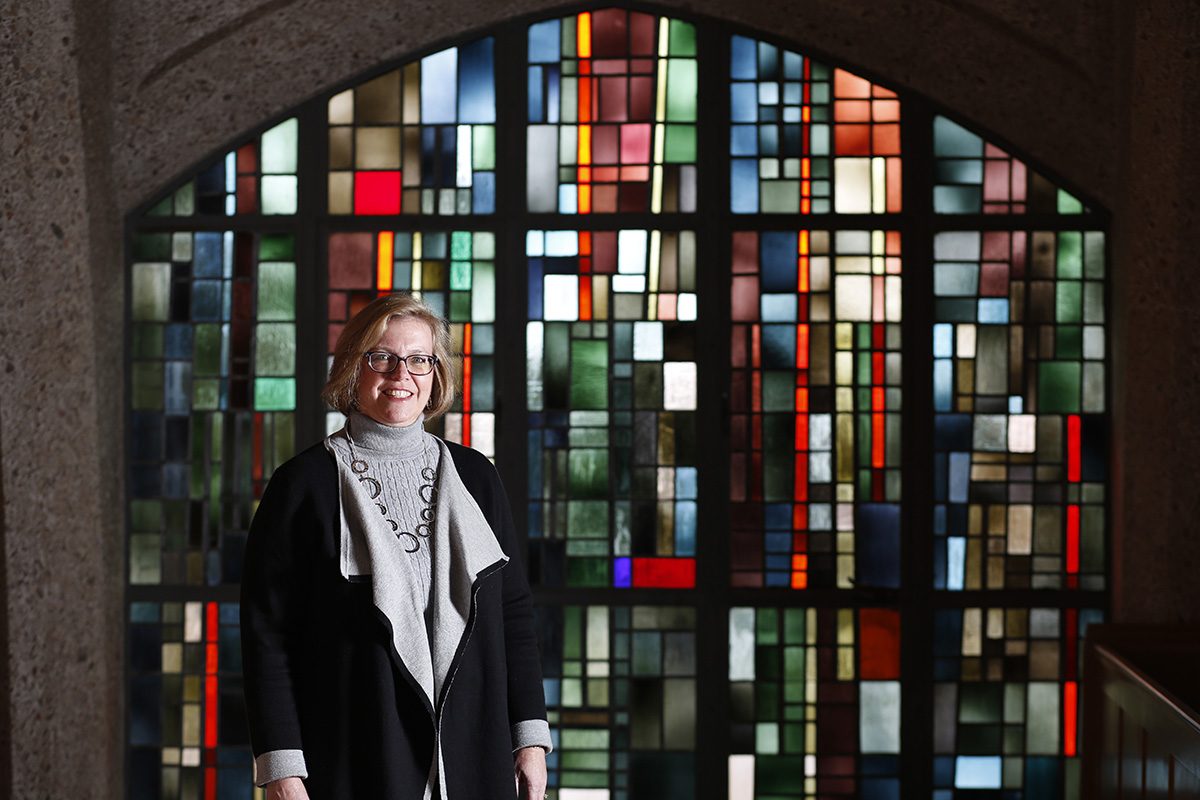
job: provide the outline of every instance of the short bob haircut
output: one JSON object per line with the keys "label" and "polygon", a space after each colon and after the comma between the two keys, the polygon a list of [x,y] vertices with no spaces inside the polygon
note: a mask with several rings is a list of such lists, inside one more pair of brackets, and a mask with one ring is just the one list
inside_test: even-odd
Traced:
{"label": "short bob haircut", "polygon": [[398,292],[376,298],[355,315],[345,326],[338,339],[328,380],[322,392],[322,398],[330,406],[347,415],[357,408],[357,390],[361,371],[364,367],[364,355],[378,345],[392,319],[413,318],[426,322],[433,333],[434,355],[437,359],[429,402],[425,410],[425,420],[432,420],[446,413],[453,404],[455,396],[454,372],[451,362],[452,341],[447,321],[423,302],[407,292]]}

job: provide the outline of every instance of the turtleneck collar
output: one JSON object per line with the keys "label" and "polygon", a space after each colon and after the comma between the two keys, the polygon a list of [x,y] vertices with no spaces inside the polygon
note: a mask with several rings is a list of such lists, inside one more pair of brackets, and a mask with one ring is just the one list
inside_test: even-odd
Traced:
{"label": "turtleneck collar", "polygon": [[407,426],[391,426],[380,423],[360,412],[352,412],[347,421],[347,429],[355,447],[403,457],[416,455],[422,453],[424,449],[425,432],[423,427],[424,419],[423,415]]}

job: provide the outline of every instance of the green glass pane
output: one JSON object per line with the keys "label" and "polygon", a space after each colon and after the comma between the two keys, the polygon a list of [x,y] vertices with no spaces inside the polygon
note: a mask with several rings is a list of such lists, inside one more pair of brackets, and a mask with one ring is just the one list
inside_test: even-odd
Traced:
{"label": "green glass pane", "polygon": [[[471,265],[469,261],[455,261],[451,263],[449,288],[454,291],[469,291],[471,288]],[[454,244],[458,244],[458,239],[456,239]]]}
{"label": "green glass pane", "polygon": [[135,410],[161,410],[163,406],[163,390],[164,386],[162,366],[158,363],[134,362],[132,373],[132,405]]}
{"label": "green glass pane", "polygon": [[255,356],[255,375],[292,375],[295,370],[295,326],[287,323],[267,323],[258,325],[256,329]]}
{"label": "green glass pane", "polygon": [[193,390],[192,407],[197,410],[218,410],[220,402],[220,379],[208,378],[194,378],[193,383]]}
{"label": "green glass pane", "polygon": [[163,354],[163,325],[135,324],[133,332],[133,355],[135,359],[154,359],[161,358]]}
{"label": "green glass pane", "polygon": [[607,538],[609,529],[608,514],[609,507],[606,501],[579,500],[568,501],[568,536],[572,538]]}
{"label": "green glass pane", "polygon": [[755,758],[755,787],[756,797],[762,800],[769,797],[789,798],[802,795],[804,786],[805,765],[803,756],[761,755]]}
{"label": "green glass pane", "polygon": [[297,153],[298,121],[292,117],[262,134],[260,163],[262,174],[292,174],[296,173]]}
{"label": "green glass pane", "polygon": [[221,326],[216,324],[201,324],[195,326],[194,337],[194,354],[193,371],[195,375],[203,376],[210,375],[220,375],[221,369],[222,334]]}
{"label": "green glass pane", "polygon": [[1082,285],[1077,281],[1059,281],[1056,286],[1056,320],[1060,323],[1077,323],[1082,322]]}
{"label": "green glass pane", "polygon": [[1002,721],[1003,711],[1003,685],[996,683],[964,683],[960,688],[959,721],[963,723],[998,723]]}
{"label": "green glass pane", "polygon": [[606,341],[577,340],[570,343],[571,358],[570,379],[570,407],[577,409],[605,409],[608,404],[607,356],[608,346]]}
{"label": "green glass pane", "polygon": [[173,199],[174,213],[177,216],[192,216],[195,212],[195,193],[194,182],[188,182],[174,193]]}
{"label": "green glass pane", "polygon": [[495,127],[488,125],[477,125],[472,127],[472,169],[478,171],[491,171],[495,169]]}
{"label": "green glass pane", "polygon": [[[170,288],[170,265],[166,263],[134,263],[132,273],[132,318],[136,321],[166,321],[168,317]],[[169,249],[170,238],[164,239]]]}
{"label": "green glass pane", "polygon": [[450,295],[450,305],[448,313],[448,317],[451,322],[467,322],[471,321],[471,295],[467,292],[452,292]]}
{"label": "green glass pane", "polygon": [[152,532],[161,530],[163,524],[161,500],[132,500],[130,506],[130,514],[132,529],[139,532]]}
{"label": "green glass pane", "polygon": [[262,213],[266,215],[288,215],[296,213],[297,205],[297,178],[289,175],[265,175],[260,180],[260,188]]}
{"label": "green glass pane", "polygon": [[1103,232],[1090,231],[1084,234],[1085,270],[1086,277],[1092,279],[1102,279],[1105,274],[1105,259],[1106,255],[1105,236]]}
{"label": "green glass pane", "polygon": [[[463,231],[456,231],[451,234],[450,245],[450,258],[455,261],[464,262],[469,261],[472,256],[472,237],[471,233]],[[456,287],[452,286],[452,288],[464,288],[462,287]]]}
{"label": "green glass pane", "polygon": [[668,52],[669,56],[696,56],[696,33],[694,25],[678,20],[670,20],[669,25]]}
{"label": "green glass pane", "polygon": [[934,186],[934,209],[936,213],[971,213],[978,212],[981,207],[981,192],[978,187],[968,186]]}
{"label": "green glass pane", "polygon": [[667,92],[666,119],[671,122],[692,122],[696,120],[697,98],[697,62],[693,59],[668,59],[667,66],[668,87]]}
{"label": "green glass pane", "polygon": [[146,212],[147,216],[152,217],[165,217],[173,215],[173,209],[172,196],[168,195],[156,204]]}
{"label": "green glass pane", "polygon": [[1079,326],[1059,326],[1055,332],[1055,357],[1062,359],[1077,359],[1082,357],[1082,349],[1083,329]]}
{"label": "green glass pane", "polygon": [[1083,254],[1083,236],[1077,232],[1061,232],[1057,238],[1056,277],[1060,278],[1077,279],[1082,278]]}
{"label": "green glass pane", "polygon": [[608,559],[604,557],[581,557],[567,559],[567,585],[574,587],[604,587],[608,585]]}
{"label": "green glass pane", "polygon": [[259,241],[259,261],[295,261],[294,239],[290,234],[263,234]]}
{"label": "green glass pane", "polygon": [[1045,413],[1078,413],[1080,409],[1081,385],[1081,366],[1078,362],[1051,361],[1038,364],[1038,411]]}
{"label": "green glass pane", "polygon": [[142,585],[147,584],[158,584],[161,580],[161,555],[162,549],[159,534],[135,534],[130,536],[130,583]]}
{"label": "green glass pane", "polygon": [[295,264],[287,262],[264,262],[259,264],[258,283],[258,301],[257,316],[260,321],[291,320],[295,319]]}
{"label": "green glass pane", "polygon": [[472,287],[472,307],[470,313],[472,320],[477,323],[490,323],[495,321],[495,269],[493,264],[488,262],[475,262],[473,273],[471,277]]}
{"label": "green glass pane", "polygon": [[666,125],[665,158],[666,163],[694,163],[696,159],[696,128],[692,125]]}
{"label": "green glass pane", "polygon": [[171,257],[171,233],[144,233],[135,235],[133,245],[133,257],[135,261],[169,261]]}
{"label": "green glass pane", "polygon": [[255,409],[259,411],[289,411],[295,409],[295,380],[291,378],[256,378],[254,382]]}
{"label": "green glass pane", "polygon": [[934,140],[935,154],[939,157],[981,157],[983,153],[983,139],[944,117],[939,116],[934,119]]}
{"label": "green glass pane", "polygon": [[777,372],[766,372],[763,376],[762,386],[763,402],[763,410],[767,412],[778,411],[792,411],[794,404],[795,379],[793,373]]}
{"label": "green glass pane", "polygon": [[1057,209],[1059,214],[1081,214],[1084,210],[1082,203],[1076,198],[1066,191],[1059,189],[1057,193]]}
{"label": "green glass pane", "polygon": [[784,180],[769,180],[760,182],[761,209],[766,213],[799,213],[800,185],[798,181]]}
{"label": "green glass pane", "polygon": [[607,496],[609,487],[608,466],[608,451],[603,449],[571,449],[569,462],[570,496],[574,498],[603,498]]}
{"label": "green glass pane", "polygon": [[495,235],[489,232],[478,232],[473,234],[473,254],[475,259],[492,260],[495,256]]}
{"label": "green glass pane", "polygon": [[655,676],[662,674],[662,636],[657,632],[634,632],[633,637],[633,675]]}

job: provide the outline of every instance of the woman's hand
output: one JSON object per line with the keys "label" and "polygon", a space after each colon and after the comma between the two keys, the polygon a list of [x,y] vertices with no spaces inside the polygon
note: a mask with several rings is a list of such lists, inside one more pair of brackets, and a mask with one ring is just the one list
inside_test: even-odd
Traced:
{"label": "woman's hand", "polygon": [[264,788],[266,800],[309,800],[309,796],[301,779],[297,777],[288,777],[268,783]]}
{"label": "woman's hand", "polygon": [[547,772],[545,750],[539,746],[531,746],[518,750],[514,758],[514,767],[518,800],[543,800],[546,794],[547,778]]}

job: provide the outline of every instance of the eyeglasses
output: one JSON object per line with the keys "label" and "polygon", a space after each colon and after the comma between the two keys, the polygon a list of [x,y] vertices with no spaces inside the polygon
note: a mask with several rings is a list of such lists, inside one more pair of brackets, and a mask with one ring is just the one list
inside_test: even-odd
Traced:
{"label": "eyeglasses", "polygon": [[385,351],[372,351],[364,354],[367,364],[374,372],[386,374],[394,372],[398,367],[400,363],[404,363],[410,375],[421,376],[430,374],[434,369],[438,361],[436,356],[425,354],[411,354],[407,356],[399,356],[393,353]]}

